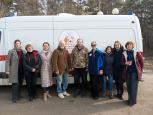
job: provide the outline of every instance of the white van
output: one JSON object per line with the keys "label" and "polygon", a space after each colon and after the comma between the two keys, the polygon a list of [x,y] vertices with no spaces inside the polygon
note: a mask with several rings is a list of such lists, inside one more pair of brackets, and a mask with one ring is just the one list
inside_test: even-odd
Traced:
{"label": "white van", "polygon": [[42,48],[42,43],[45,42],[49,42],[52,48],[52,50],[56,48],[58,44],[58,41],[62,39],[67,43],[67,47],[70,53],[73,48],[76,44],[76,40],[81,37],[84,41],[85,46],[90,49],[90,44],[93,40],[97,42],[100,49],[104,50],[106,46],[110,45],[113,46],[114,42],[117,40],[121,41],[121,42],[124,46],[126,41],[133,41],[135,45],[135,50],[142,52],[143,52],[142,39],[140,25],[139,21],[137,17],[133,15],[81,15],[77,16],[73,15],[70,16],[23,16],[9,17],[5,17],[0,19],[0,85],[8,85],[8,79],[5,78],[5,62],[7,58],[8,49],[9,50],[13,48],[13,43],[15,39],[20,39],[22,43],[22,44],[24,48],[26,44],[31,43],[34,47],[36,50],[40,51]]}

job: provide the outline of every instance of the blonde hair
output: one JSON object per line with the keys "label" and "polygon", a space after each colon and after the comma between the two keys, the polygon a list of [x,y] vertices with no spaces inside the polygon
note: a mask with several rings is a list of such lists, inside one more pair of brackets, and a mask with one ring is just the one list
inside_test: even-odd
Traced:
{"label": "blonde hair", "polygon": [[27,44],[25,47],[26,51],[29,47],[34,47],[30,44]]}
{"label": "blonde hair", "polygon": [[118,43],[121,45],[120,41],[115,41],[114,46],[117,42]]}
{"label": "blonde hair", "polygon": [[96,41],[92,41],[91,44],[92,45],[93,44],[97,45]]}

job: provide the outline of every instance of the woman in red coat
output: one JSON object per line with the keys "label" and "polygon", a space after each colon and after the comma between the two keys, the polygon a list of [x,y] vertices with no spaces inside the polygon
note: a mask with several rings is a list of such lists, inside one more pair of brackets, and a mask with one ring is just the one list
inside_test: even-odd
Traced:
{"label": "woman in red coat", "polygon": [[123,77],[125,78],[127,84],[128,98],[128,105],[132,106],[132,105],[136,104],[137,96],[138,85],[138,81],[141,80],[143,68],[143,59],[142,55],[138,52],[136,52],[133,50],[134,46],[133,42],[130,41],[126,43],[126,46],[125,44],[126,49],[123,53],[122,60],[122,65],[124,65]]}

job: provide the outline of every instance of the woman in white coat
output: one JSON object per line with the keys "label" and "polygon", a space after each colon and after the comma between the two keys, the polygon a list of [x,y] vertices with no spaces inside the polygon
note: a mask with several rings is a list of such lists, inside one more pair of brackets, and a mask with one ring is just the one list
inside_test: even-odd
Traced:
{"label": "woman in white coat", "polygon": [[43,89],[44,93],[44,101],[47,101],[48,96],[50,99],[51,95],[49,93],[49,89],[52,85],[53,84],[52,75],[52,67],[51,60],[52,52],[50,50],[50,46],[48,42],[44,42],[43,45],[43,49],[40,53],[41,58],[42,62],[41,71],[41,85]]}

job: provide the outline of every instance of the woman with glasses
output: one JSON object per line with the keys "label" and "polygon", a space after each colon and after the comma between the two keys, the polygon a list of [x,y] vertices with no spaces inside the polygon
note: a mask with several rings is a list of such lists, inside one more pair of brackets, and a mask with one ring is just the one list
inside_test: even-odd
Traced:
{"label": "woman with glasses", "polygon": [[98,99],[99,97],[99,83],[100,75],[104,74],[103,73],[102,66],[103,68],[103,55],[101,51],[97,49],[97,43],[95,41],[91,42],[91,44],[92,49],[88,54],[88,61],[89,59],[88,66],[90,76],[91,86],[91,95],[93,99]]}
{"label": "woman with glasses", "polygon": [[51,95],[49,94],[49,90],[53,83],[52,76],[52,65],[51,60],[52,52],[50,50],[50,44],[48,42],[44,42],[43,45],[43,49],[40,54],[41,60],[42,60],[41,71],[41,85],[43,89],[43,97],[44,101],[47,101],[47,98],[51,98]]}

